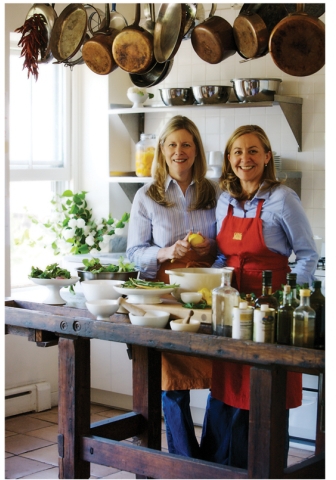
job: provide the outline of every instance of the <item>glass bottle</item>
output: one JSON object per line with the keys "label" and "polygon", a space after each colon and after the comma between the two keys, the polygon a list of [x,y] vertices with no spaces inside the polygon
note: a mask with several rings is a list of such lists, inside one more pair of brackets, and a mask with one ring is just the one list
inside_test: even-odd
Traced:
{"label": "glass bottle", "polygon": [[272,307],[275,311],[275,335],[277,331],[277,311],[279,306],[278,301],[272,293],[272,270],[264,270],[262,273],[262,294],[256,299],[255,304],[256,308],[261,306],[263,304],[268,304],[271,309]]}
{"label": "glass bottle", "polygon": [[293,326],[293,318],[294,308],[292,304],[292,293],[290,285],[284,285],[283,294],[283,300],[282,305],[278,308],[277,329],[277,344],[292,345],[291,338]]}
{"label": "glass bottle", "polygon": [[293,319],[292,341],[292,345],[300,347],[310,348],[314,348],[315,330],[315,323],[316,313],[314,309],[310,307],[310,295],[311,293],[309,289],[300,289],[300,306],[294,310]]}
{"label": "glass bottle", "polygon": [[313,291],[310,297],[310,306],[314,309],[316,313],[315,328],[315,334],[314,347],[318,349],[325,349],[325,297],[321,291],[322,281],[313,281],[312,288],[313,286]]}
{"label": "glass bottle", "polygon": [[244,302],[240,302],[238,307],[233,307],[232,320],[232,338],[236,339],[247,340],[252,340],[253,328],[253,308],[249,306],[246,301],[242,301]]}
{"label": "glass bottle", "polygon": [[223,270],[221,282],[221,286],[212,290],[212,328],[214,334],[232,338],[232,321],[233,307],[238,307],[240,298],[239,293],[235,288],[231,287],[231,278],[232,272],[229,270]]}
{"label": "glass bottle", "polygon": [[252,296],[252,294],[246,294],[245,297],[245,301],[247,302],[248,306],[255,308],[255,301]]}
{"label": "glass bottle", "polygon": [[292,305],[294,309],[300,305],[300,302],[298,298],[297,297],[297,291],[296,287],[297,283],[297,274],[295,273],[287,273],[286,279],[287,281],[287,286],[288,284],[291,288],[292,298]]}
{"label": "glass bottle", "polygon": [[143,177],[147,176],[151,176],[151,168],[154,156],[155,150],[155,140],[156,136],[152,134],[148,134],[142,133],[140,136],[140,140],[135,146],[135,171],[137,176],[141,176]]}

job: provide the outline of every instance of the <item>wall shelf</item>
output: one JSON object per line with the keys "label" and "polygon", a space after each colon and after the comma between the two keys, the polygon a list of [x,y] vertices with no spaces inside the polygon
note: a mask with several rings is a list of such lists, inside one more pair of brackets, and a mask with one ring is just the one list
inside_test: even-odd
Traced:
{"label": "wall shelf", "polygon": [[[133,108],[128,105],[112,104],[108,112],[109,114],[118,115],[128,130],[135,144],[144,128],[144,115],[159,112],[174,112],[184,109],[192,110],[207,109],[255,108],[266,107],[271,107],[279,105],[290,127],[298,145],[298,151],[302,151],[302,108],[303,98],[281,95],[275,95],[273,101],[242,103],[234,102],[212,105],[190,105],[169,107],[162,105],[150,105],[139,108]],[[135,126],[133,119],[137,116],[137,125]]]}

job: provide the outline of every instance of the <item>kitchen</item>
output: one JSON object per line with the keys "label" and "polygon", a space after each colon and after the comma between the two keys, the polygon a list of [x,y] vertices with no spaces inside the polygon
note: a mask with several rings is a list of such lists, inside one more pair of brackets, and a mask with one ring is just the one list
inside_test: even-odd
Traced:
{"label": "kitchen", "polygon": [[[203,84],[230,85],[231,78],[282,78],[281,94],[302,98],[302,148],[298,148],[298,143],[278,104],[269,108],[244,108],[216,110],[203,108],[198,111],[186,109],[186,115],[190,115],[198,126],[202,135],[206,151],[222,151],[228,136],[234,128],[245,123],[259,124],[267,131],[275,151],[281,155],[283,171],[302,172],[301,187],[301,198],[315,235],[321,240],[321,257],[325,256],[322,246],[325,240],[325,68],[307,77],[295,77],[285,74],[276,67],[269,55],[253,61],[241,63],[237,53],[217,65],[210,65],[200,59],[194,51],[189,40],[182,42],[174,60],[174,65],[169,75],[159,86],[147,89],[155,96],[145,104],[162,105],[158,88],[173,87],[186,87]],[[92,191],[92,205],[106,215],[110,212],[117,216],[130,209],[131,203],[120,184],[128,183],[130,179],[112,177],[109,172],[123,172],[134,171],[135,143],[139,140],[137,129],[137,114],[125,115],[114,112],[110,105],[130,105],[126,95],[127,88],[133,85],[128,75],[119,69],[107,76],[96,75],[83,65],[73,67],[72,74],[79,87],[75,99],[81,107],[81,117],[79,127],[79,148],[77,160],[77,177],[74,181],[74,189]],[[106,363],[105,375],[99,368],[100,361],[113,355],[110,343],[94,349],[92,389],[92,400],[117,403],[130,402],[131,385],[130,380],[130,362],[123,361],[126,371],[119,372],[114,370],[112,361]],[[15,339],[11,339],[10,351],[6,351],[6,388],[17,386],[12,383],[14,378],[19,384],[45,381],[45,372],[41,372],[41,378],[29,378],[32,368],[26,369],[23,380],[19,378],[12,355],[15,359]],[[12,31],[23,23],[28,8],[27,4],[7,4],[6,9],[6,32]],[[162,109],[146,114],[144,132],[157,133],[163,125],[177,110]],[[243,4],[218,4],[216,13],[232,24]],[[131,23],[134,17],[134,4],[118,4],[118,9]],[[57,380],[49,380],[52,385],[52,405],[57,397]],[[106,390],[106,376],[117,379],[109,385],[114,390]],[[59,14],[66,5],[60,3],[56,8]],[[16,348],[29,349],[25,341]],[[210,4],[204,4],[206,15],[210,10]],[[127,356],[124,347],[117,354]],[[8,284],[6,294],[10,296],[10,288]],[[122,377],[123,383],[114,388]],[[99,132],[99,143],[96,136],[93,132]],[[103,11],[105,4],[97,4]],[[31,350],[27,357],[35,356]],[[325,14],[320,18],[325,23]],[[53,367],[53,376],[57,370]]]}

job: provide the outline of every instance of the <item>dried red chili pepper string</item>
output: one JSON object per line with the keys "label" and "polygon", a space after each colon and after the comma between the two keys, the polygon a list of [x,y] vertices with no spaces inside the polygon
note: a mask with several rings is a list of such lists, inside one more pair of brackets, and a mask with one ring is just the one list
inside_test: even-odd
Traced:
{"label": "dried red chili pepper string", "polygon": [[35,77],[36,81],[38,78],[38,58],[40,53],[42,58],[48,46],[48,36],[45,17],[41,14],[34,14],[33,16],[27,19],[23,25],[14,31],[22,34],[20,41],[18,43],[22,48],[20,57],[25,57],[23,68],[27,68],[28,72],[28,79],[31,75]]}

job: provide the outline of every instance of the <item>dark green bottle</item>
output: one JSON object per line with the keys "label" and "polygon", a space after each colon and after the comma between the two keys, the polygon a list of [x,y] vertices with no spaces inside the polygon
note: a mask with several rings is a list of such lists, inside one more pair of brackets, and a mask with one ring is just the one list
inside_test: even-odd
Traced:
{"label": "dark green bottle", "polygon": [[313,281],[312,288],[313,286],[313,291],[310,298],[310,303],[311,307],[315,310],[316,314],[315,325],[315,329],[314,348],[321,349],[325,349],[325,298],[321,291],[321,281]]}
{"label": "dark green bottle", "polygon": [[297,283],[297,274],[295,273],[287,273],[286,279],[287,281],[287,285],[290,285],[292,294],[292,299],[291,297],[292,303],[292,307],[293,305],[294,309],[299,306],[300,302],[298,298],[297,297],[297,291],[296,287]]}

